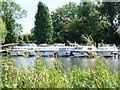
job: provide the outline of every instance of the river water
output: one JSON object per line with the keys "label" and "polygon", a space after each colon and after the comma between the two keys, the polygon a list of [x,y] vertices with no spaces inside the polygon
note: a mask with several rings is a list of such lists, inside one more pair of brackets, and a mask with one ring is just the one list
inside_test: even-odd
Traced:
{"label": "river water", "polygon": [[[93,62],[95,61],[92,59],[88,59],[84,57],[80,58],[66,57],[60,57],[56,58],[52,57],[40,57],[43,61],[46,66],[50,66],[56,62],[56,61],[60,64],[64,65],[64,67],[66,70],[70,69],[75,65],[78,67],[83,67],[91,65],[92,61]],[[21,56],[17,57],[12,57],[10,58],[14,60],[14,66],[18,68],[22,67],[20,66],[27,67],[30,65],[34,65],[37,57],[26,57]],[[117,58],[118,59],[112,58],[105,58],[106,65],[112,67],[113,69],[118,70],[118,66],[120,63],[119,64],[119,59]]]}

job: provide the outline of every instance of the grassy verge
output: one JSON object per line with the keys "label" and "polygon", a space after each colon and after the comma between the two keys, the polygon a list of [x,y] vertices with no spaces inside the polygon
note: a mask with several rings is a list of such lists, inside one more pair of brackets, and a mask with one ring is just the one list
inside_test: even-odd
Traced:
{"label": "grassy verge", "polygon": [[96,57],[92,65],[88,66],[85,68],[81,69],[76,66],[73,67],[72,70],[67,70],[69,71],[64,70],[64,68],[56,62],[53,66],[49,67],[46,67],[43,62],[40,58],[37,58],[35,66],[29,66],[28,68],[24,68],[18,69],[15,67],[13,67],[13,62],[8,59],[3,59],[2,62],[2,72],[0,72],[0,88],[120,88],[118,81],[119,80],[118,73],[119,72],[113,71],[112,71],[105,65],[104,60],[105,59]]}

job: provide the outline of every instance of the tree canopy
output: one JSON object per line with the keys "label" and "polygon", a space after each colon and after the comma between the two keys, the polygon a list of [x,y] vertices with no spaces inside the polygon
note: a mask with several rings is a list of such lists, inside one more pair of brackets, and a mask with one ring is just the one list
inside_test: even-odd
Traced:
{"label": "tree canopy", "polygon": [[75,19],[77,19],[78,7],[75,3],[71,2],[67,3],[69,4],[63,5],[63,6],[56,9],[51,13],[53,26],[54,28],[54,36],[55,42],[64,42],[68,39],[67,38],[66,34],[68,30],[67,29],[67,25]]}
{"label": "tree canopy", "polygon": [[5,21],[7,31],[7,35],[5,39],[5,43],[10,43],[18,41],[17,40],[17,36],[15,31],[13,30],[15,30],[16,22],[17,19],[22,19],[20,18],[26,17],[26,11],[22,9],[19,5],[12,1],[8,0],[2,0],[1,2],[0,0],[1,7],[0,5],[1,11],[0,9],[1,15],[0,13],[2,20],[3,18],[4,23]]}
{"label": "tree canopy", "polygon": [[117,29],[120,24],[120,2],[108,2],[110,3],[104,2],[99,3],[89,2],[80,2],[80,4],[76,5],[75,3],[71,2],[67,4],[54,10],[51,14],[52,15],[52,19],[54,30],[54,34],[55,42],[64,42],[67,40],[74,42],[76,41],[79,43],[85,42],[84,41],[81,36],[83,35],[88,36],[92,36],[95,42],[98,43],[104,40],[104,42],[109,43],[120,43],[120,38],[118,34],[119,33],[115,33]]}
{"label": "tree canopy", "polygon": [[104,40],[105,42],[110,43],[120,43],[120,39],[119,41],[120,38],[117,33],[115,33],[117,30],[120,24],[120,2],[102,2],[102,3],[98,10],[100,12],[100,16],[101,16],[103,20],[105,20],[108,24],[107,28],[106,28],[104,33],[106,36],[106,38]]}

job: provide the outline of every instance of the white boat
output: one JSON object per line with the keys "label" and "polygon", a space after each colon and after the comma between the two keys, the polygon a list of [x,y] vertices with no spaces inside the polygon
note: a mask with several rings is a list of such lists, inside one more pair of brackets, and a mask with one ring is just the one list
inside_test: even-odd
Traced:
{"label": "white boat", "polygon": [[26,51],[28,50],[26,49],[24,49],[18,46],[16,46],[16,47],[10,50],[9,52],[11,56],[24,56]]}
{"label": "white boat", "polygon": [[41,56],[61,56],[59,57],[66,56],[70,56],[70,52],[69,48],[71,47],[65,46],[65,44],[60,43],[56,43],[52,45],[45,45],[47,44],[43,45],[42,43],[42,47],[40,44],[39,48],[39,52]]}
{"label": "white boat", "polygon": [[52,45],[56,48],[56,53],[55,54],[60,57],[67,56],[71,55],[70,54],[69,49],[68,51],[65,45],[65,44],[60,43],[56,43]]}
{"label": "white boat", "polygon": [[31,44],[28,46],[17,46],[11,49],[9,52],[11,56],[25,56],[23,55],[35,56],[36,54],[36,52],[38,49],[37,45],[36,47],[35,44]]}
{"label": "white boat", "polygon": [[37,46],[43,47],[47,47],[49,45],[45,43],[46,44],[40,44]]}
{"label": "white boat", "polygon": [[74,47],[79,47],[80,45],[79,44],[75,42],[76,43],[69,43],[69,46]]}
{"label": "white boat", "polygon": [[28,55],[31,56],[36,56],[37,54],[35,50],[27,50]]}
{"label": "white boat", "polygon": [[75,43],[69,43],[69,46],[67,46],[63,45],[59,46],[58,56],[62,57],[71,56],[71,51],[75,50],[73,49],[80,46],[79,44]]}
{"label": "white boat", "polygon": [[112,56],[117,57],[118,53],[118,50],[115,44],[98,44],[97,53],[99,56],[110,57],[114,57]]}
{"label": "white boat", "polygon": [[56,43],[52,45],[55,47],[65,47],[65,44],[61,43]]}
{"label": "white boat", "polygon": [[38,51],[40,56],[54,56],[54,54],[58,51],[56,50],[58,49],[53,46],[48,46],[46,47],[39,47],[39,50]]}
{"label": "white boat", "polygon": [[67,46],[63,47],[60,47],[58,51],[58,56],[61,57],[65,57],[70,56],[70,53],[71,47]]}
{"label": "white boat", "polygon": [[83,45],[85,46],[81,46],[75,47],[75,48],[71,50],[71,56],[75,56],[78,57],[76,56],[82,57],[91,55],[93,54],[91,53],[96,51],[96,47],[93,45],[89,46],[91,45],[85,45],[87,46]]}
{"label": "white boat", "polygon": [[18,51],[14,49],[11,49],[9,52],[10,56],[17,56],[18,54],[17,53]]}
{"label": "white boat", "polygon": [[37,54],[37,52],[34,48],[30,47],[32,48],[28,47],[28,49],[26,46],[26,50],[25,53],[24,51],[25,55],[32,56],[36,56]]}
{"label": "white boat", "polygon": [[77,47],[73,48],[70,52],[70,56],[78,57],[79,56],[84,56],[83,52],[82,51],[83,47]]}

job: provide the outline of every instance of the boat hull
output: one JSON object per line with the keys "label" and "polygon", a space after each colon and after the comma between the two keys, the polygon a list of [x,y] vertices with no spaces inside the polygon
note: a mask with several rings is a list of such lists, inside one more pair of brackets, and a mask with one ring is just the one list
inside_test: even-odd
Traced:
{"label": "boat hull", "polygon": [[108,57],[112,57],[117,55],[117,50],[116,52],[114,51],[97,51],[97,55],[99,56]]}
{"label": "boat hull", "polygon": [[46,57],[49,56],[54,56],[54,51],[39,51],[39,55],[42,56]]}
{"label": "boat hull", "polygon": [[76,56],[80,57],[83,57],[84,56],[83,52],[79,51],[71,51],[70,56],[73,56],[78,57]]}
{"label": "boat hull", "polygon": [[70,51],[65,50],[63,51],[59,51],[58,54],[59,57],[66,57],[70,56]]}

